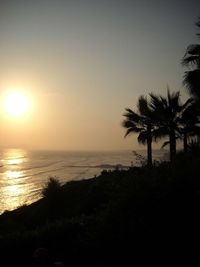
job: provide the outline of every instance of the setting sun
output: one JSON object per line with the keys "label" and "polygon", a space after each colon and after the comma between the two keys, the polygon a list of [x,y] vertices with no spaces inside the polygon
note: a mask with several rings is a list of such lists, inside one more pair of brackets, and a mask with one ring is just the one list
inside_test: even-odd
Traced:
{"label": "setting sun", "polygon": [[8,94],[5,99],[5,109],[6,113],[7,113],[12,116],[17,117],[24,115],[28,110],[28,100],[26,95],[20,92],[12,92]]}

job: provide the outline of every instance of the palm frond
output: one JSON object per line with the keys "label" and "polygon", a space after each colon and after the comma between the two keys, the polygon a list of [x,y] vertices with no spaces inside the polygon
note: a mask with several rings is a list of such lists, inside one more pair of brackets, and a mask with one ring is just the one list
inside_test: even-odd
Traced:
{"label": "palm frond", "polygon": [[188,46],[187,49],[186,54],[193,55],[200,55],[200,44],[192,44]]}
{"label": "palm frond", "polygon": [[181,63],[182,63],[183,66],[192,67],[200,68],[200,44],[193,44],[189,46],[188,47],[184,56]]}
{"label": "palm frond", "polygon": [[197,27],[200,27],[200,17],[199,15],[198,20],[195,24]]}
{"label": "palm frond", "polygon": [[122,123],[122,125],[123,127],[129,129],[127,128],[131,128],[134,130],[132,131],[139,132],[144,128],[142,128],[137,126],[137,124],[133,123],[135,122],[129,121],[124,120]]}
{"label": "palm frond", "polygon": [[200,60],[199,56],[195,55],[190,55],[192,56],[188,56],[183,58],[181,63],[182,63],[183,66],[187,66],[191,65],[192,66],[199,65],[199,60]]}
{"label": "palm frond", "polygon": [[180,97],[180,93],[179,91],[170,93],[170,91],[168,87],[167,93],[168,107],[170,111],[171,109],[171,112],[179,112],[181,110]]}
{"label": "palm frond", "polygon": [[162,126],[158,128],[153,130],[152,133],[153,138],[155,142],[156,142],[169,134],[169,132],[168,128],[163,126],[162,128]]}
{"label": "palm frond", "polygon": [[130,120],[125,120],[122,122],[122,126],[125,128],[133,128],[137,127],[135,122],[134,122]]}
{"label": "palm frond", "polygon": [[200,69],[195,69],[197,70],[187,71],[185,73],[183,83],[184,85],[193,96],[196,97],[200,98]]}
{"label": "palm frond", "polygon": [[138,138],[138,142],[144,145],[146,144],[148,136],[148,132],[147,131],[143,131],[139,134]]}
{"label": "palm frond", "polygon": [[122,126],[127,129],[127,130],[124,137],[125,137],[131,133],[137,133],[142,131],[142,128],[139,128],[136,123],[135,123],[132,121],[128,120],[125,120],[122,122]]}
{"label": "palm frond", "polygon": [[148,94],[150,95],[150,104],[149,104],[151,109],[155,112],[159,112],[163,111],[163,106],[162,99],[161,97],[156,95],[152,93]]}
{"label": "palm frond", "polygon": [[160,99],[163,106],[163,109],[167,109],[168,105],[168,103],[167,99],[162,96],[160,96]]}
{"label": "palm frond", "polygon": [[126,111],[127,112],[122,115],[127,118],[129,120],[131,120],[135,122],[139,122],[141,119],[140,115],[135,112],[132,110],[128,108],[125,109]]}
{"label": "palm frond", "polygon": [[133,134],[141,131],[138,130],[133,128],[128,128],[124,136],[124,138],[131,134]]}
{"label": "palm frond", "polygon": [[169,141],[166,141],[162,144],[161,148],[163,148],[170,144],[170,142]]}
{"label": "palm frond", "polygon": [[191,98],[191,101],[188,102],[188,106],[186,102],[185,104],[185,108],[183,108],[181,116],[179,120],[180,123],[184,125],[194,125],[200,122],[200,118],[199,117],[200,113],[195,102],[193,101],[192,101],[193,99]]}
{"label": "palm frond", "polygon": [[182,106],[182,111],[184,111],[193,105],[195,102],[194,98],[190,97],[190,98],[186,100],[186,101]]}
{"label": "palm frond", "polygon": [[146,97],[142,95],[142,96],[139,97],[137,106],[138,108],[139,113],[143,116],[149,117],[151,114],[151,112],[147,98],[148,97]]}
{"label": "palm frond", "polygon": [[176,117],[181,110],[180,95],[180,91],[171,93],[168,87],[167,92],[167,97],[159,96],[157,96],[151,93],[150,96],[151,100],[151,107],[154,112],[155,116],[160,123],[161,124],[165,125],[170,122],[176,119]]}

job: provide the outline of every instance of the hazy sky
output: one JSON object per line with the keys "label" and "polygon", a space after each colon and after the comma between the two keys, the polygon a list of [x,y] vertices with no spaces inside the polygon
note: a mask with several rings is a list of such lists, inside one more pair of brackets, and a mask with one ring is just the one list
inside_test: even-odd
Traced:
{"label": "hazy sky", "polygon": [[[0,0],[0,95],[1,99],[0,116],[0,147],[19,147],[47,149],[90,150],[134,149],[143,147],[138,145],[135,137],[123,138],[124,130],[121,126],[125,106],[135,109],[135,104],[139,95],[151,92],[166,94],[167,83],[172,90],[181,90],[182,96],[185,97],[185,91],[182,87],[182,78],[184,71],[180,63],[186,48],[189,44],[199,42],[195,35],[197,29],[194,25],[200,15],[200,5],[199,0],[148,1],[142,0],[101,1],[73,0]],[[7,117],[3,109],[3,95],[7,89],[21,89],[28,94],[31,104],[29,112],[22,119],[15,119]]]}

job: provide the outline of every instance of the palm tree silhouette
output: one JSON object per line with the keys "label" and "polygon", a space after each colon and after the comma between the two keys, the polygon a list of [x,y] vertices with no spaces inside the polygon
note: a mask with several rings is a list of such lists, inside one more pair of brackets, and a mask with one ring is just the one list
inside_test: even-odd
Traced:
{"label": "palm tree silhouette", "polygon": [[195,103],[192,98],[191,100],[191,104],[186,107],[182,112],[180,120],[181,127],[180,128],[180,132],[182,136],[184,149],[184,152],[188,153],[188,138],[192,136],[196,136],[200,134],[200,129],[199,122],[200,124],[199,112],[199,108],[196,101]]}
{"label": "palm tree silhouette", "polygon": [[186,101],[184,105],[181,104],[180,99],[180,92],[170,93],[170,90],[168,89],[166,98],[162,96],[158,96],[152,93],[150,95],[150,106],[153,111],[154,115],[154,118],[156,118],[157,126],[153,133],[154,138],[155,140],[160,139],[166,136],[169,136],[169,141],[165,142],[163,145],[163,147],[168,144],[170,145],[170,160],[172,161],[174,158],[176,154],[176,139],[180,137],[180,118],[182,113],[190,104],[192,100],[190,99]]}
{"label": "palm tree silhouette", "polygon": [[127,129],[125,136],[125,137],[133,133],[138,133],[138,142],[143,144],[147,144],[147,162],[148,166],[152,166],[152,132],[154,127],[153,124],[153,115],[150,107],[146,97],[142,96],[139,97],[137,105],[138,111],[136,112],[128,108],[126,108],[126,113],[122,115],[126,117],[126,119],[122,122],[123,127]]}
{"label": "palm tree silhouette", "polygon": [[[190,69],[189,70],[185,72],[183,83],[185,86],[189,91],[195,98],[200,99],[200,44],[191,44],[193,45],[189,45],[184,56],[182,60],[182,65],[187,67]],[[198,21],[196,24],[200,29],[200,17]],[[196,34],[199,36],[200,38],[200,34]]]}
{"label": "palm tree silhouette", "polygon": [[200,98],[200,45],[198,44],[194,45],[190,45],[187,49],[186,54],[183,59],[182,62],[183,65],[188,67],[191,69],[190,70],[185,72],[183,83],[192,95],[197,98]]}

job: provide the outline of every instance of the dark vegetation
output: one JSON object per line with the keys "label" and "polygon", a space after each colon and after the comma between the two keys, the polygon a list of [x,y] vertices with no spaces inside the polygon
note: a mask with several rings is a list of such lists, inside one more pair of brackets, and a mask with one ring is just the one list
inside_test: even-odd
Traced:
{"label": "dark vegetation", "polygon": [[[0,243],[1,263],[6,262],[6,266],[32,266],[32,255],[34,250],[39,247],[46,247],[54,258],[64,261],[67,266],[141,266],[145,264],[150,264],[162,266],[166,264],[179,266],[184,263],[190,266],[200,262],[200,174],[199,119],[200,115],[199,108],[200,90],[199,83],[200,55],[199,45],[193,45],[188,47],[186,54],[183,59],[183,64],[193,68],[185,73],[184,82],[192,96],[182,105],[180,101],[180,93],[168,93],[166,98],[152,94],[147,98],[143,96],[139,98],[137,112],[127,108],[123,125],[127,130],[126,135],[139,132],[138,141],[147,145],[148,165],[141,167],[132,167],[128,170],[103,171],[101,175],[92,179],[70,182],[62,186],[57,179],[51,178],[42,193],[44,198],[34,203],[0,215]],[[170,139],[164,145],[169,144],[170,150],[170,162],[164,162],[154,166],[152,158],[152,142],[166,136]],[[176,139],[182,139],[184,152],[176,154]],[[196,25],[200,27],[200,20]]]}
{"label": "dark vegetation", "polygon": [[180,96],[180,92],[172,93],[171,94],[168,88],[167,96],[166,98],[162,96],[157,96],[152,93],[149,96],[149,101],[147,97],[141,96],[138,101],[138,112],[135,112],[127,107],[126,112],[124,115],[126,118],[123,122],[123,126],[127,129],[125,137],[132,133],[139,133],[138,138],[138,142],[143,144],[147,144],[147,155],[148,165],[151,166],[152,164],[152,142],[167,136],[170,139],[164,143],[163,146],[170,145],[170,160],[172,161],[176,155],[176,140],[179,139],[184,140],[184,148],[186,152],[188,145],[188,137],[197,135],[200,131],[199,122],[200,121],[199,117],[200,113],[196,107],[197,105],[195,99],[190,98],[183,104],[181,104]]}
{"label": "dark vegetation", "polygon": [[[200,183],[199,170],[200,158],[189,155],[179,155],[173,163],[162,163],[156,167],[152,167],[150,171],[148,167],[134,167],[129,170],[106,172],[96,178],[68,183],[58,188],[56,183],[56,189],[39,201],[28,206],[22,207],[14,211],[4,213],[0,218],[0,241],[1,257],[14,265],[17,261],[22,266],[30,266],[32,254],[36,247],[47,247],[53,256],[62,260],[71,266],[95,266],[124,265],[130,261],[132,265],[138,262],[149,262],[157,263],[174,259],[181,261],[196,259],[200,256],[200,246],[199,242],[200,236],[200,218],[199,214],[200,200]],[[6,257],[9,253],[13,257]]]}

